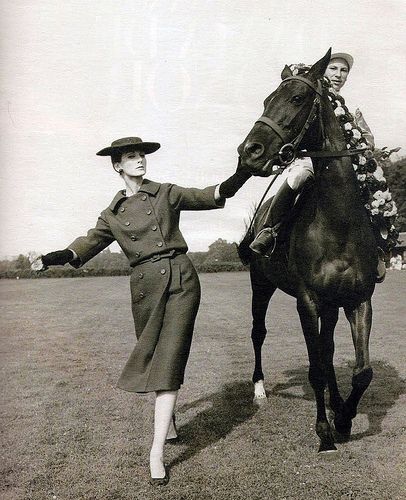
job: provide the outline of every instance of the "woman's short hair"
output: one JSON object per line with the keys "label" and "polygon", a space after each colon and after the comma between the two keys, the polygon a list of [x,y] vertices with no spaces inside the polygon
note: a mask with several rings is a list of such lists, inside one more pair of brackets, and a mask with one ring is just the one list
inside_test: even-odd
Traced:
{"label": "woman's short hair", "polygon": [[122,158],[122,151],[118,150],[114,151],[113,151],[111,155],[111,161],[113,165],[116,163],[120,163]]}

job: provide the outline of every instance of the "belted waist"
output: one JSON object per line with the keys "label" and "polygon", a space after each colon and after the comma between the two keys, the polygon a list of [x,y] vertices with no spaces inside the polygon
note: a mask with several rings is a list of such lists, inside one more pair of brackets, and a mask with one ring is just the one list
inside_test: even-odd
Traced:
{"label": "belted waist", "polygon": [[177,256],[178,255],[185,254],[186,252],[181,251],[173,249],[173,250],[166,252],[155,254],[153,256],[146,258],[142,259],[138,261],[133,265],[130,267],[135,267],[146,262],[155,262],[165,258],[173,258]]}

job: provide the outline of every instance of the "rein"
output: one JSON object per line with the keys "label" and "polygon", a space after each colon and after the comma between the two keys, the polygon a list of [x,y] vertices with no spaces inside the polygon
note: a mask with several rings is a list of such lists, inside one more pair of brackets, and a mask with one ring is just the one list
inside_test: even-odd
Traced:
{"label": "rein", "polygon": [[276,179],[281,173],[281,170],[274,175],[274,176],[270,182],[263,195],[259,203],[256,208],[253,216],[251,219],[251,221],[247,230],[246,233],[248,235],[252,229],[253,224],[255,220],[257,214],[262,205],[263,202],[266,196]]}
{"label": "rein", "polygon": [[292,76],[283,80],[281,85],[291,80],[300,81],[305,83],[316,93],[313,104],[306,121],[301,130],[294,140],[290,142],[281,126],[271,119],[263,115],[255,123],[263,123],[269,127],[281,138],[284,143],[278,153],[279,158],[281,165],[287,166],[294,161],[296,157],[301,158],[307,157],[314,158],[332,158],[353,156],[363,152],[366,149],[351,149],[340,151],[299,151],[298,148],[304,136],[316,117],[320,104],[320,98],[322,95],[322,86],[321,79],[317,80],[317,86],[312,82],[306,78],[301,76]]}

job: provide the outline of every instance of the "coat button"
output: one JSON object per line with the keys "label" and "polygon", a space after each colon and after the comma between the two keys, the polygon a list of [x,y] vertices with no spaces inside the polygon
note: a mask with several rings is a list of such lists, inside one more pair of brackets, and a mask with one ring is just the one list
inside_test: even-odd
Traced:
{"label": "coat button", "polygon": [[162,275],[166,274],[166,269],[161,269],[160,272]]}
{"label": "coat button", "polygon": [[125,212],[125,207],[121,207],[120,210],[120,212]]}
{"label": "coat button", "polygon": [[163,245],[163,241],[162,243],[161,241],[157,243],[157,245],[158,247],[162,247]]}
{"label": "coat button", "polygon": [[136,236],[135,235],[131,235],[130,238],[132,241],[136,241]]}
{"label": "coat button", "polygon": [[138,276],[139,276],[140,280],[141,279],[144,277],[144,273],[140,272]]}
{"label": "coat button", "polygon": [[151,215],[152,214],[152,210],[148,210],[146,213],[148,214],[146,215]]}
{"label": "coat button", "polygon": [[135,252],[134,255],[136,258],[140,257],[140,252]]}
{"label": "coat button", "polygon": [[142,292],[140,292],[139,295],[140,298],[144,298],[145,296],[146,295]]}
{"label": "coat button", "polygon": [[158,230],[157,229],[157,226],[155,225],[153,225],[151,229],[154,231]]}
{"label": "coat button", "polygon": [[124,225],[129,226],[130,224],[130,222],[128,221],[124,223],[126,224]]}
{"label": "coat button", "polygon": [[142,201],[145,201],[147,198],[146,194],[145,196],[144,194],[141,198]]}

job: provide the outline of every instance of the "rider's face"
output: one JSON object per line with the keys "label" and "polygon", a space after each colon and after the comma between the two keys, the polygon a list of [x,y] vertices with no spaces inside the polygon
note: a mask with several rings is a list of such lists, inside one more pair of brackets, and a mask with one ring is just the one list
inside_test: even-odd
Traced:
{"label": "rider's face", "polygon": [[330,61],[330,62],[325,72],[325,76],[328,77],[331,82],[332,87],[338,92],[339,92],[346,82],[348,76],[349,70],[347,63],[344,59],[338,58]]}

